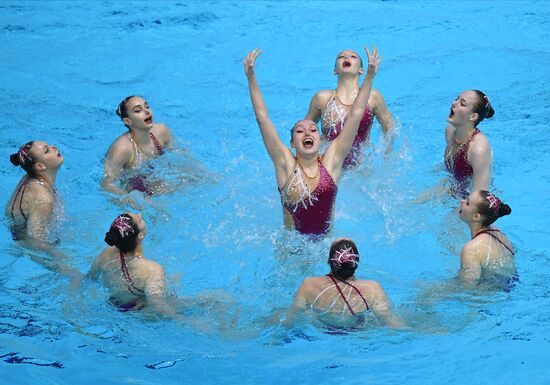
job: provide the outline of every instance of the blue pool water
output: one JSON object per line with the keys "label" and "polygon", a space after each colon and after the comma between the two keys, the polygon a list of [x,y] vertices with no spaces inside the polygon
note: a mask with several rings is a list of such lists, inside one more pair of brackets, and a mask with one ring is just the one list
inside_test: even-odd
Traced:
{"label": "blue pool water", "polygon": [[[177,152],[157,160],[166,180],[183,181],[175,192],[156,197],[141,210],[150,227],[144,253],[165,266],[171,291],[180,297],[214,290],[225,292],[223,301],[185,312],[186,322],[149,322],[138,314],[120,314],[106,304],[103,288],[88,281],[75,293],[68,279],[46,270],[11,240],[5,222],[0,229],[0,384],[221,384],[328,384],[525,383],[548,384],[548,357],[550,352],[549,213],[549,127],[550,6],[545,2],[92,2],[0,2],[0,79],[2,194],[5,202],[22,174],[6,160],[19,145],[35,137],[58,145],[66,159],[56,183],[65,209],[56,229],[61,248],[70,258],[69,264],[84,273],[104,245],[101,238],[113,218],[125,209],[99,190],[103,156],[112,140],[125,129],[113,112],[121,99],[131,93],[145,96],[158,120],[172,127],[180,145],[214,174],[196,181],[193,163]],[[326,253],[330,239],[313,244],[281,229],[282,217],[272,166],[262,144],[249,101],[241,60],[256,45],[264,50],[256,69],[270,113],[284,141],[288,140],[288,128],[305,114],[311,96],[318,90],[334,87],[333,60],[339,50],[376,43],[384,58],[375,82],[400,125],[394,153],[384,158],[376,123],[369,163],[341,179],[333,235],[355,238],[363,258],[357,275],[380,281],[398,312],[413,328],[400,332],[374,325],[365,331],[336,335],[309,324],[287,331],[277,326],[278,312],[288,307],[303,277],[326,273]],[[490,96],[497,115],[481,124],[494,149],[494,190],[512,206],[513,214],[498,222],[516,246],[520,282],[511,293],[458,293],[437,296],[439,286],[457,274],[459,250],[467,238],[465,226],[455,218],[455,201],[445,197],[420,206],[409,203],[421,192],[438,184],[445,174],[437,169],[444,147],[443,131],[451,102],[461,90],[479,88]]]}

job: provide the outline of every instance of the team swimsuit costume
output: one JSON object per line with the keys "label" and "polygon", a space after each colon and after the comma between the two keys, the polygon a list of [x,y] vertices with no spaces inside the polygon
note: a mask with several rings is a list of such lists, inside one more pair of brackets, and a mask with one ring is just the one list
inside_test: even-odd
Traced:
{"label": "team swimsuit costume", "polygon": [[[145,193],[149,195],[153,195],[153,192],[148,188],[146,184],[147,174],[141,174],[143,175],[134,176],[129,178],[127,185],[131,187],[131,190],[136,190]],[[128,137],[134,148],[134,152],[135,156],[132,168],[138,168],[144,161],[142,155],[142,151],[129,133],[128,132]],[[149,135],[154,145],[156,152],[155,156],[160,156],[164,154],[164,151],[158,140],[154,134],[150,131]],[[148,167],[151,169],[153,167]]]}
{"label": "team swimsuit costume", "polygon": [[[341,132],[348,114],[341,102],[339,102],[336,91],[332,91],[332,95],[322,111],[321,121],[323,134],[331,141],[335,139]],[[373,123],[374,115],[371,107],[367,105],[359,126],[358,131],[351,148],[343,163],[343,168],[348,169],[358,164],[361,158],[361,152],[363,144],[367,142],[370,136],[370,131]]]}
{"label": "team swimsuit costume", "polygon": [[[295,229],[302,234],[321,235],[325,234],[330,230],[332,214],[338,187],[322,163],[320,157],[318,157],[319,180],[315,189],[311,193],[305,179],[307,176],[297,160],[294,170],[284,186],[279,190],[283,207],[291,216],[293,220]],[[298,195],[297,199],[294,197]]]}
{"label": "team swimsuit costume", "polygon": [[447,147],[444,157],[447,170],[454,176],[456,183],[453,187],[453,191],[459,196],[464,197],[468,195],[467,189],[470,180],[473,175],[473,169],[468,160],[468,150],[471,142],[480,131],[479,129],[475,128],[468,138],[462,144],[456,144],[453,138],[451,145]]}
{"label": "team swimsuit costume", "polygon": [[[365,304],[366,310],[370,310],[368,304],[366,300],[362,294],[356,286],[350,283],[336,277],[331,274],[326,275],[332,280],[333,284],[328,286],[318,294],[314,301],[311,303],[310,308],[313,308],[318,299],[326,292],[332,288],[336,288],[341,297],[344,301],[352,315],[359,317],[353,310],[351,306],[348,301],[350,297],[353,289],[358,294]],[[331,308],[335,305],[338,299],[336,295],[333,301],[324,311],[324,313],[329,312]],[[342,290],[338,284],[338,281],[346,285],[348,289],[347,295],[343,292],[347,289],[345,288]],[[342,316],[345,312],[346,306],[342,310]]]}

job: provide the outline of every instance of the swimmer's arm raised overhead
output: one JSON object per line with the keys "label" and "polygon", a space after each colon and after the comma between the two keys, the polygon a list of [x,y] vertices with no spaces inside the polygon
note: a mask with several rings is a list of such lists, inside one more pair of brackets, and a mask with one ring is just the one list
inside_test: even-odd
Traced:
{"label": "swimmer's arm raised overhead", "polygon": [[365,48],[368,58],[368,69],[358,94],[354,101],[347,119],[341,132],[329,145],[325,153],[323,159],[328,167],[330,174],[337,180],[344,160],[351,148],[358,131],[359,125],[368,102],[375,74],[382,59],[379,55],[376,47],[373,47],[372,55],[366,46]]}
{"label": "swimmer's arm raised overhead", "polygon": [[269,155],[275,166],[278,182],[283,181],[280,185],[285,183],[291,170],[294,166],[294,157],[288,147],[283,144],[275,128],[270,119],[267,108],[258,84],[255,74],[255,61],[262,51],[257,48],[247,54],[243,61],[244,71],[248,81],[249,91],[251,100],[264,143]]}
{"label": "swimmer's arm raised overhead", "polygon": [[118,187],[115,183],[120,177],[121,173],[125,166],[129,164],[133,155],[133,149],[130,142],[126,143],[125,144],[123,136],[111,145],[107,154],[104,164],[104,176],[101,184],[103,189],[116,194],[123,195],[127,193],[127,192]]}
{"label": "swimmer's arm raised overhead", "polygon": [[392,328],[403,328],[406,326],[401,319],[398,318],[391,310],[391,305],[389,300],[386,294],[378,282],[373,281],[369,281],[368,286],[369,286],[370,298],[369,306],[376,316],[380,318],[384,321],[386,325]]}
{"label": "swimmer's arm raised overhead", "polygon": [[463,285],[468,288],[472,288],[476,285],[479,280],[481,276],[481,272],[480,255],[481,251],[478,245],[468,242],[463,248],[461,252],[460,281]]}
{"label": "swimmer's arm raised overhead", "polygon": [[491,179],[492,155],[492,149],[486,137],[478,134],[469,149],[469,160],[472,166],[473,174],[472,187],[472,191],[483,190],[488,190]]}

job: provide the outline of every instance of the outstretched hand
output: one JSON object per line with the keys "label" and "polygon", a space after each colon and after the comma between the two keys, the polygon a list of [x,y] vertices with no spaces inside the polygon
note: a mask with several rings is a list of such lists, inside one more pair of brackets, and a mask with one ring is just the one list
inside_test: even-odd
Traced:
{"label": "outstretched hand", "polygon": [[368,57],[368,68],[367,73],[372,75],[376,74],[379,65],[382,61],[382,57],[380,56],[376,46],[373,45],[372,50],[372,55],[369,50],[366,46],[364,48]]}
{"label": "outstretched hand", "polygon": [[253,51],[249,52],[243,60],[243,64],[246,77],[252,76],[254,75],[254,71],[255,61],[256,59],[263,51],[256,47]]}

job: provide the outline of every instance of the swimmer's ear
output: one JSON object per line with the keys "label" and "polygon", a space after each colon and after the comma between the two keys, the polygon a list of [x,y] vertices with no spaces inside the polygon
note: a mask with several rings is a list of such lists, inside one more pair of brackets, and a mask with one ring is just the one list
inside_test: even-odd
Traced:
{"label": "swimmer's ear", "polygon": [[470,116],[469,121],[471,121],[475,123],[479,118],[479,114],[477,113],[472,113]]}
{"label": "swimmer's ear", "polygon": [[126,117],[122,119],[123,122],[125,126],[130,127],[131,125],[131,120],[128,118]]}
{"label": "swimmer's ear", "polygon": [[336,75],[337,77],[338,73],[336,67],[335,67],[333,72],[335,76]]}
{"label": "swimmer's ear", "polygon": [[475,222],[481,222],[482,218],[480,213],[477,213],[473,215],[472,220]]}
{"label": "swimmer's ear", "polygon": [[360,76],[361,75],[364,74],[364,70],[362,66],[359,71]]}
{"label": "swimmer's ear", "polygon": [[38,162],[34,164],[33,167],[36,171],[42,171],[46,169],[46,165],[44,163]]}
{"label": "swimmer's ear", "polygon": [[141,241],[143,240],[145,236],[144,236],[143,232],[141,232],[137,235],[137,239]]}

